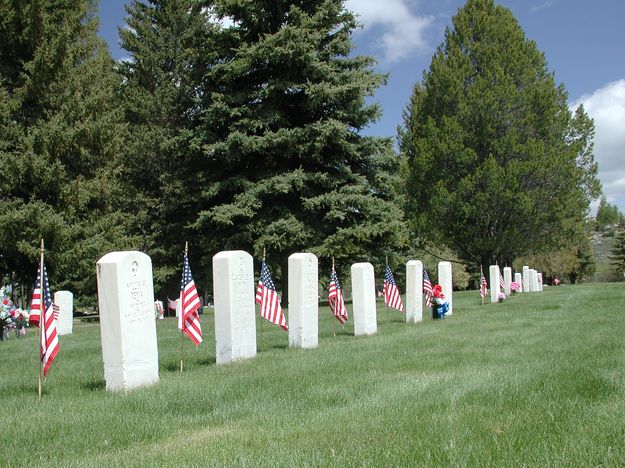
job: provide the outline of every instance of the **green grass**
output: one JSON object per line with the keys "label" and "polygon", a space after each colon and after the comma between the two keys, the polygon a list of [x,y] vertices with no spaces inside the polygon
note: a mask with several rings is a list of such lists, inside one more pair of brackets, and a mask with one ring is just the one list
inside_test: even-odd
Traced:
{"label": "green grass", "polygon": [[175,318],[158,321],[160,384],[120,394],[105,391],[98,324],[75,323],[73,335],[61,337],[61,352],[52,366],[41,403],[37,403],[37,378],[36,333],[0,344],[0,390],[4,401],[0,423],[0,465],[18,466],[257,465],[413,466],[418,465],[504,466],[515,465],[554,466],[625,466],[625,289],[622,284],[590,284],[547,288],[543,293],[517,294],[502,304],[481,306],[477,291],[454,294],[454,315],[444,321],[404,324],[399,313],[391,311],[389,323],[383,304],[378,304],[378,334],[354,338],[352,320],[343,330],[325,307],[320,310],[320,346],[313,350],[287,349],[287,334],[265,321],[257,358],[216,367],[212,315],[203,316],[204,342],[197,351],[185,340],[185,372],[177,372],[180,353]]}

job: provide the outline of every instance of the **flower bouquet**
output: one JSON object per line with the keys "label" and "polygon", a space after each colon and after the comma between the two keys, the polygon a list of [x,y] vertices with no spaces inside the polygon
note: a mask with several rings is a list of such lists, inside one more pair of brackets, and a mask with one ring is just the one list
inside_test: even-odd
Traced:
{"label": "flower bouquet", "polygon": [[15,324],[13,319],[15,315],[14,309],[11,302],[9,298],[5,296],[5,289],[3,286],[0,290],[0,341],[3,341],[8,338],[10,331],[15,329]]}
{"label": "flower bouquet", "polygon": [[449,305],[444,296],[441,285],[438,284],[433,287],[433,295],[434,297],[432,307],[432,315],[433,319],[444,319],[445,315],[449,310]]}
{"label": "flower bouquet", "polygon": [[515,282],[511,282],[510,284],[510,288],[511,294],[515,294],[519,292],[521,288],[519,283]]}
{"label": "flower bouquet", "polygon": [[6,296],[6,291],[3,286],[0,290],[0,340],[4,341],[8,338],[11,331],[15,331],[15,333],[18,337],[25,335],[28,324],[29,313],[18,308],[17,309],[8,296]]}
{"label": "flower bouquet", "polygon": [[497,297],[497,301],[499,302],[503,302],[506,298],[506,296],[504,292],[499,292]]}

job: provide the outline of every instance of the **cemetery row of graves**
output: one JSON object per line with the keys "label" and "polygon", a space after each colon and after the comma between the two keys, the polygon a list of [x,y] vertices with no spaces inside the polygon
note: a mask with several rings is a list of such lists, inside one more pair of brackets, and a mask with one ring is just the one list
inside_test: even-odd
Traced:
{"label": "cemetery row of graves", "polygon": [[[288,332],[288,346],[294,348],[314,348],[318,346],[319,292],[318,258],[312,253],[294,253],[288,260],[288,323],[268,267],[263,259],[259,281],[255,286],[252,255],[244,251],[225,251],[213,256],[214,292],[214,327],[217,365],[254,357],[257,352],[256,303],[260,306],[260,316]],[[102,353],[106,388],[113,391],[126,390],[156,383],[159,379],[158,353],[155,318],[162,318],[162,307],[155,308],[151,260],[148,255],[136,251],[111,252],[97,261],[98,303]],[[438,284],[433,284],[421,261],[413,259],[406,264],[405,307],[400,289],[389,266],[385,268],[383,295],[385,305],[404,313],[406,323],[417,323],[423,320],[424,306],[432,309],[432,319],[442,319],[453,314],[452,263],[444,261],[438,263]],[[57,291],[52,298],[42,255],[42,259],[29,311],[8,312],[8,317],[23,321],[26,316],[29,323],[39,327],[41,360],[40,380],[46,376],[59,350],[59,335],[71,334],[73,321],[73,294],[68,291]],[[370,262],[351,264],[352,310],[354,336],[369,335],[377,332],[377,306],[374,268]],[[490,288],[482,273],[480,293],[483,302],[490,289],[490,302],[501,302],[507,295],[524,291],[539,291],[543,289],[541,273],[524,265],[522,272],[513,274],[512,269],[492,265],[489,270]],[[186,253],[183,268],[180,297],[177,301],[178,329],[197,346],[203,341],[199,312],[200,304]],[[342,325],[350,318],[337,274],[333,268],[328,293],[330,310]],[[3,315],[6,319],[10,301],[6,296],[3,300]]]}

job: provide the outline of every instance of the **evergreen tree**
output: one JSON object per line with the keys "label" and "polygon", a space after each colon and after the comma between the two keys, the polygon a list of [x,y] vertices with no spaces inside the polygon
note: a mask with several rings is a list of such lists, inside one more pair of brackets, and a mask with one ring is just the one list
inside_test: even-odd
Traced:
{"label": "evergreen tree", "polygon": [[474,265],[511,264],[515,257],[539,251],[565,248],[582,235],[585,217],[590,201],[598,196],[600,190],[592,149],[593,123],[581,106],[573,116],[568,109],[567,95],[562,85],[556,86],[542,53],[538,51],[534,42],[526,39],[522,30],[508,9],[494,4],[493,0],[468,0],[453,19],[453,28],[446,30],[444,43],[438,48],[421,83],[416,84],[404,118],[405,127],[400,132],[400,147],[409,159],[409,199],[416,230],[430,240],[447,244],[464,260]]}
{"label": "evergreen tree", "polygon": [[[201,96],[203,75],[215,59],[210,32],[214,27],[206,10],[196,0],[158,0],[143,2],[134,0],[127,8],[126,27],[120,29],[121,45],[131,56],[119,64],[119,72],[123,78],[122,93],[126,118],[131,136],[129,144],[124,154],[124,177],[129,203],[129,211],[133,213],[133,232],[142,238],[142,248],[153,260],[156,289],[171,293],[179,287],[181,255],[185,239],[191,241],[190,260],[195,265],[193,258],[199,250],[195,248],[194,234],[188,227],[196,219],[202,190],[201,179],[210,176],[210,168],[207,164],[194,135],[202,117]],[[200,270],[193,268],[197,278],[201,279]]]}
{"label": "evergreen tree", "polygon": [[625,278],[625,230],[621,230],[617,234],[615,240],[615,244],[612,252],[612,256],[609,257],[613,266],[615,271],[620,279]]}
{"label": "evergreen tree", "polygon": [[620,224],[622,218],[622,214],[619,210],[617,206],[612,204],[608,203],[604,196],[602,197],[599,204],[596,216],[596,223],[597,229],[603,231],[608,227],[612,225],[616,225]]}
{"label": "evergreen tree", "polygon": [[112,207],[119,188],[115,181],[117,169],[111,162],[123,146],[124,128],[115,96],[116,79],[112,71],[112,61],[104,44],[96,35],[95,2],[86,0],[69,2],[3,0],[0,4],[0,93],[0,164],[2,168],[0,210],[0,268],[31,287],[36,269],[40,237],[45,240],[49,268],[54,286],[70,288],[77,296],[95,294],[94,264],[103,253],[130,244],[124,233],[125,218]]}
{"label": "evergreen tree", "polygon": [[362,56],[350,56],[352,45],[350,36],[357,24],[353,14],[345,10],[341,0],[289,1],[267,1],[222,0],[214,2],[210,12],[219,28],[213,38],[216,59],[205,75],[202,96],[203,124],[196,134],[197,146],[203,149],[207,164],[201,179],[203,189],[203,207],[194,225],[205,252],[215,253],[224,249],[245,249],[260,259],[264,248],[275,266],[277,279],[284,278],[287,257],[296,251],[308,250],[321,257],[320,271],[328,270],[333,255],[338,265],[345,266],[356,260],[367,260],[381,265],[386,254],[394,255],[407,240],[396,185],[399,167],[389,139],[361,136],[361,130],[379,116],[379,106],[365,102],[386,79],[373,71],[373,59]]}

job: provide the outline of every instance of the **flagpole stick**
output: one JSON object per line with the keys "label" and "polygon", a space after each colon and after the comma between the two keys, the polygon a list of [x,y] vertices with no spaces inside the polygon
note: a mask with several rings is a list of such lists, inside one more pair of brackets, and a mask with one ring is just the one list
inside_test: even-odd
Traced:
{"label": "flagpole stick", "polygon": [[[480,286],[479,284],[480,290],[480,294],[481,292],[482,293],[482,286],[483,268],[481,264],[480,267],[480,274],[481,272],[480,279]],[[481,294],[481,298],[482,306],[484,305],[484,296]]]}
{"label": "flagpole stick", "polygon": [[[386,302],[386,296],[384,296],[385,305],[387,313],[387,322],[390,323],[390,310],[387,303]],[[386,266],[388,269],[388,256],[385,257]],[[383,290],[384,292],[384,289]]]}
{"label": "flagpole stick", "polygon": [[[182,303],[182,292],[179,299],[180,301],[180,315],[181,313],[180,321],[181,325],[180,336],[180,371],[182,374],[184,365],[183,363],[184,359],[184,335],[183,331],[184,327],[184,306]],[[188,254],[188,241],[185,241],[184,257],[186,258]],[[183,268],[184,270],[184,263]]]}
{"label": "flagpole stick", "polygon": [[[264,341],[263,326],[263,319],[262,315],[259,309],[260,321],[260,345],[259,347],[262,351]],[[263,254],[262,261],[264,264],[266,257],[266,249],[264,246],[263,250]],[[261,267],[261,275],[262,273],[262,265]]]}
{"label": "flagpole stick", "polygon": [[43,291],[44,287],[43,278],[44,280],[43,272],[44,250],[44,241],[45,240],[41,239],[40,246],[40,259],[39,276],[41,296],[40,307],[40,315],[38,331],[37,335],[39,348],[38,352],[39,358],[38,387],[38,401],[41,401],[42,388],[42,384],[43,362],[41,354],[42,325],[45,321],[45,314],[43,310],[44,306],[44,302]]}
{"label": "flagpole stick", "polygon": [[[335,273],[335,260],[333,255],[332,258],[332,273]],[[333,333],[334,338],[336,338],[337,334],[336,332],[337,328],[337,325],[335,325]],[[334,312],[332,310],[332,308],[330,308],[330,309],[334,316]],[[328,305],[330,305],[329,302],[328,300]]]}

